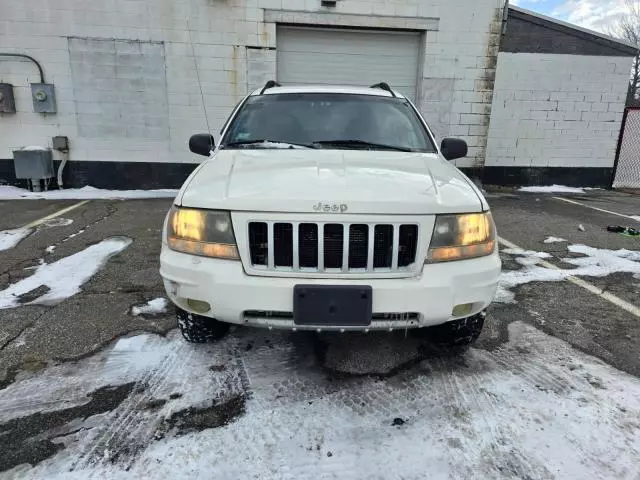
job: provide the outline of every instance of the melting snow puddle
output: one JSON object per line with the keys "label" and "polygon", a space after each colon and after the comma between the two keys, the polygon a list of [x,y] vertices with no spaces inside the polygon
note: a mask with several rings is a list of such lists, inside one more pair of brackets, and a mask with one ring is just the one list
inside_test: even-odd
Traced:
{"label": "melting snow puddle", "polygon": [[13,284],[4,290],[0,291],[0,309],[12,308],[21,305],[20,299],[30,293],[40,289],[44,292],[28,304],[55,304],[80,292],[80,286],[90,279],[94,274],[98,272],[111,256],[118,254],[129,246],[133,240],[125,237],[113,237],[104,240],[81,251],[50,264],[42,262],[32,275]]}
{"label": "melting snow puddle", "polygon": [[563,258],[562,262],[577,266],[573,269],[550,269],[538,264],[538,260],[553,257],[545,252],[526,251],[522,249],[505,249],[500,252],[516,256],[516,261],[524,267],[520,270],[504,271],[500,274],[498,289],[494,301],[500,303],[515,303],[515,294],[510,290],[520,285],[533,282],[550,282],[563,281],[569,276],[604,277],[614,273],[631,273],[635,276],[640,275],[640,251],[600,249],[579,244],[568,246],[569,252],[586,256],[577,258]]}
{"label": "melting snow puddle", "polygon": [[6,250],[10,249],[14,247],[21,241],[32,233],[32,229],[19,228],[17,229],[0,231],[0,251]]}
{"label": "melting snow puddle", "polygon": [[[509,342],[490,352],[473,348],[463,357],[432,357],[389,378],[353,377],[328,379],[326,371],[310,360],[313,347],[284,334],[243,330],[213,345],[189,345],[174,331],[167,337],[144,335],[119,340],[112,349],[78,362],[57,365],[7,387],[0,398],[0,422],[6,433],[20,432],[20,421],[33,426],[33,414],[44,423],[74,409],[92,411],[51,430],[31,431],[31,436],[58,444],[35,467],[10,465],[5,474],[12,478],[191,478],[199,473],[214,478],[406,478],[636,478],[640,470],[640,381],[520,322],[509,325]],[[118,402],[111,410],[97,409],[95,398],[106,393]],[[29,437],[11,443],[11,449],[39,449]],[[248,341],[257,346],[247,351],[241,345]],[[394,348],[409,348],[402,340]]]}

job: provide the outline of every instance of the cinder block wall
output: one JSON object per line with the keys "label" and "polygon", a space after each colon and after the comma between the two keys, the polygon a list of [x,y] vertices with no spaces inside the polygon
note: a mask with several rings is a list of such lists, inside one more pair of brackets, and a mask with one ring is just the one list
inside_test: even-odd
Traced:
{"label": "cinder block wall", "polygon": [[234,106],[249,90],[276,76],[276,24],[264,22],[264,9],[331,12],[378,16],[428,17],[439,19],[439,31],[426,34],[423,66],[419,84],[418,105],[439,136],[455,135],[468,139],[471,155],[459,163],[463,166],[479,165],[484,161],[504,0],[389,0],[385,2],[365,0],[340,0],[334,9],[321,9],[320,0],[138,0],[134,1],[64,0],[0,0],[0,51],[29,54],[41,61],[48,81],[55,84],[58,114],[46,115],[33,113],[29,84],[40,81],[34,64],[0,57],[0,82],[14,83],[18,114],[0,114],[0,159],[11,159],[13,149],[25,145],[51,145],[51,136],[66,135],[71,139],[71,161],[109,161],[189,163],[199,161],[185,148],[189,135],[207,129],[192,53],[192,40],[211,128],[218,130]]}
{"label": "cinder block wall", "polygon": [[630,61],[629,57],[592,56],[500,52],[498,59],[498,70],[489,133],[486,167],[602,167],[609,168],[613,166],[629,79]]}

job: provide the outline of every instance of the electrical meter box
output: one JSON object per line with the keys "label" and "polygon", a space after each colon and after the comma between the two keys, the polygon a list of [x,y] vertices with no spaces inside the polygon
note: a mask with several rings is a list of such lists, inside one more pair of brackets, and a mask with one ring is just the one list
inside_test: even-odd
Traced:
{"label": "electrical meter box", "polygon": [[54,176],[52,153],[51,149],[37,149],[33,147],[27,147],[23,149],[13,151],[14,161],[15,175],[17,179],[28,179],[37,180],[49,178]]}
{"label": "electrical meter box", "polygon": [[13,90],[13,85],[6,83],[0,83],[0,113],[16,113],[15,100]]}
{"label": "electrical meter box", "polygon": [[32,83],[31,88],[34,112],[39,113],[56,113],[56,106],[54,84]]}

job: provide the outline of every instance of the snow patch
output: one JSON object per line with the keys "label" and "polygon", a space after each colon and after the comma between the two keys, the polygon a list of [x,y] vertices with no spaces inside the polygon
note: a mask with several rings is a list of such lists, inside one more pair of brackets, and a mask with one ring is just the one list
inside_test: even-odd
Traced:
{"label": "snow patch", "polygon": [[135,316],[142,315],[155,315],[165,313],[167,309],[168,303],[167,299],[160,297],[149,301],[145,304],[140,306],[136,306],[132,307],[131,313]]}
{"label": "snow patch", "polygon": [[[188,478],[202,471],[216,478],[304,479],[325,478],[379,478],[382,471],[395,478],[631,478],[636,471],[639,452],[637,419],[640,414],[640,381],[519,321],[509,325],[509,342],[492,351],[470,349],[464,360],[435,356],[389,380],[366,377],[329,381],[320,367],[298,357],[299,351],[286,334],[270,334],[270,349],[264,345],[261,333],[247,332],[245,337],[230,336],[213,345],[189,345],[174,331],[166,337],[147,335],[119,340],[113,349],[79,361],[52,366],[29,378],[9,385],[0,397],[0,410],[5,421],[39,412],[53,411],[88,402],[88,394],[106,382],[115,385],[137,382],[129,397],[112,411],[72,424],[77,432],[64,438],[66,448],[32,467],[25,464],[5,473],[8,477],[65,479]],[[205,402],[215,402],[246,390],[246,411],[229,425],[178,435],[171,431],[157,437],[158,426],[175,412],[194,411]],[[238,342],[255,341],[257,346],[249,351],[237,348]],[[154,410],[145,410],[145,405],[159,399],[166,401]],[[405,422],[394,426],[393,417],[401,417]]]}
{"label": "snow patch", "polygon": [[522,265],[522,269],[515,271],[503,271],[500,276],[498,290],[494,301],[500,303],[514,303],[515,295],[510,290],[520,285],[533,282],[554,282],[564,280],[570,276],[604,277],[614,273],[631,273],[635,275],[640,274],[640,251],[600,249],[578,244],[569,246],[568,250],[572,253],[586,255],[579,258],[563,258],[562,261],[578,267],[574,269],[550,269],[538,264],[538,259],[550,256],[544,252],[527,251],[520,249],[507,249],[501,251],[504,253],[521,256],[515,260]]}
{"label": "snow patch", "polygon": [[533,257],[543,259],[552,257],[552,255],[546,252],[539,252],[530,250],[526,250],[519,248],[509,248],[501,250],[504,254],[505,253],[512,255],[516,255],[528,257]]}
{"label": "snow patch", "polygon": [[629,216],[634,220],[640,222],[640,216]]}
{"label": "snow patch", "polygon": [[56,246],[54,245],[50,246],[49,246],[45,249],[46,253],[47,253],[51,254],[56,248]]}
{"label": "snow patch", "polygon": [[591,190],[590,188],[576,187],[571,187],[560,185],[553,185],[551,186],[534,186],[522,187],[518,190],[522,192],[535,193],[585,193],[586,190]]}
{"label": "snow patch", "polygon": [[47,149],[46,147],[38,146],[25,146],[21,148],[18,150],[25,151],[46,151]]}
{"label": "snow patch", "polygon": [[48,220],[41,224],[42,227],[52,228],[55,227],[62,227],[70,225],[75,221],[72,219],[58,217]]}
{"label": "snow patch", "polygon": [[32,229],[19,228],[10,230],[0,231],[0,251],[8,250],[14,247],[22,240],[28,236],[32,233]]}
{"label": "snow patch", "polygon": [[42,263],[31,276],[21,280],[0,292],[0,309],[12,308],[19,305],[18,297],[45,285],[50,289],[45,293],[28,304],[55,304],[80,292],[80,286],[90,279],[107,261],[110,257],[119,253],[129,246],[133,240],[126,237],[113,237],[104,240],[79,252],[50,264]]}
{"label": "snow patch", "polygon": [[90,186],[86,186],[79,189],[53,190],[42,192],[31,192],[27,190],[11,186],[0,186],[0,199],[8,200],[17,199],[133,199],[156,198],[174,198],[177,194],[179,190],[171,189],[145,190],[108,190],[98,189]]}
{"label": "snow patch", "polygon": [[563,243],[569,241],[567,240],[559,237],[549,236],[542,242],[546,244],[559,243]]}
{"label": "snow patch", "polygon": [[291,144],[286,142],[264,141],[259,143],[251,144],[252,147],[255,146],[261,147],[267,149],[308,149],[312,148],[302,145]]}

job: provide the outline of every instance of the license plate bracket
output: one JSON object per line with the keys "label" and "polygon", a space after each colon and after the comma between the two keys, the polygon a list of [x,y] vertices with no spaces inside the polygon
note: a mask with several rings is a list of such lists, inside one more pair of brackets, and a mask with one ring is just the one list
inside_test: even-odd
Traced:
{"label": "license plate bracket", "polygon": [[293,305],[295,325],[309,325],[347,327],[360,326],[370,326],[372,318],[372,288],[368,285],[362,286],[352,285],[342,286],[320,285],[295,285],[294,290],[294,298]]}

